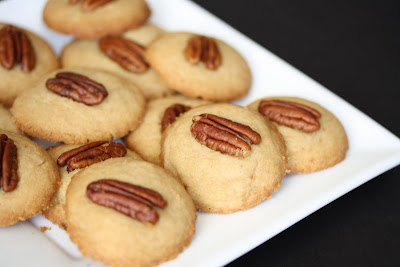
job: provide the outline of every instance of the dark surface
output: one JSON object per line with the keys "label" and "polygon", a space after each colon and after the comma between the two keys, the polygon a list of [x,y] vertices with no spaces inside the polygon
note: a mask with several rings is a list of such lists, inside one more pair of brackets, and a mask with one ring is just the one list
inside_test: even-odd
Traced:
{"label": "dark surface", "polygon": [[[243,33],[326,87],[368,115],[396,135],[400,137],[400,1],[352,1],[338,0],[334,1],[308,0],[303,1],[289,0],[244,1],[240,0],[196,0],[195,2]],[[396,167],[361,186],[309,216],[230,264],[228,266],[318,266],[322,265],[339,266],[400,266],[400,167]]]}

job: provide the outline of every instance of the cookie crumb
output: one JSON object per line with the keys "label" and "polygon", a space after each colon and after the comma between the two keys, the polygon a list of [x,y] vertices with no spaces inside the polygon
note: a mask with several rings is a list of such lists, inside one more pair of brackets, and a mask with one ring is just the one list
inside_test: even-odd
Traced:
{"label": "cookie crumb", "polygon": [[44,227],[40,227],[40,231],[43,233],[48,230],[51,230],[51,227],[50,227],[42,226]]}

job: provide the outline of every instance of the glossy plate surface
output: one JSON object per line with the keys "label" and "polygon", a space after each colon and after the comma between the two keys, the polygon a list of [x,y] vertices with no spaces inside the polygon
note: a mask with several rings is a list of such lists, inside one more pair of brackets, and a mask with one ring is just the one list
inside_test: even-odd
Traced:
{"label": "glossy plate surface", "polygon": [[[264,242],[318,209],[348,192],[400,163],[400,140],[395,136],[345,101],[266,50],[220,20],[187,0],[147,0],[153,11],[150,21],[170,31],[190,31],[217,37],[232,45],[248,60],[253,76],[253,83],[250,94],[236,103],[245,105],[263,96],[290,95],[306,98],[324,106],[337,116],[344,126],[348,135],[350,148],[344,161],[332,168],[315,173],[300,175],[289,175],[285,177],[279,190],[268,200],[247,211],[224,215],[198,213],[196,234],[190,246],[174,260],[163,264],[163,266],[220,266],[226,264]],[[11,227],[0,228],[0,265],[11,266],[88,266],[102,266],[81,256],[75,245],[70,240],[66,233],[40,215]],[[47,28],[42,21],[41,14],[45,0],[0,1],[0,22],[12,23],[26,28],[42,36],[59,54],[64,44],[73,39],[69,36],[60,35]],[[47,227],[52,229],[41,232],[39,227]],[[40,143],[45,146],[49,144]]]}

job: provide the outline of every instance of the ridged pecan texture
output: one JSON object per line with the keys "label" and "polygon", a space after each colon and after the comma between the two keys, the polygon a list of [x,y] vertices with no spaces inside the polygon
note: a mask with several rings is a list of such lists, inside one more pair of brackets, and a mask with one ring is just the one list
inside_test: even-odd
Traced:
{"label": "ridged pecan texture", "polygon": [[279,124],[306,132],[307,133],[311,133],[316,131],[320,129],[320,124],[318,120],[322,115],[316,110],[312,108],[302,104],[294,102],[289,101],[275,100],[264,100],[260,102],[258,110],[263,115],[267,117],[271,120],[276,122]]}
{"label": "ridged pecan texture", "polygon": [[70,72],[61,72],[56,74],[55,78],[48,79],[46,83],[46,87],[50,90],[58,94],[72,99],[90,106],[100,104],[108,94],[107,90],[103,85],[92,80],[85,76],[78,74]]}
{"label": "ridged pecan texture", "polygon": [[210,70],[216,70],[221,64],[222,59],[221,54],[218,48],[216,41],[211,38],[205,36],[195,35],[189,40],[184,52],[187,60],[194,65],[197,65],[201,60],[205,64],[206,68]]}
{"label": "ridged pecan texture", "polygon": [[0,31],[0,64],[8,70],[11,70],[15,65],[20,64],[21,69],[26,72],[30,72],[34,69],[36,61],[35,52],[31,43],[26,33],[19,29],[11,25],[5,25]]}
{"label": "ridged pecan texture", "polygon": [[187,111],[191,109],[189,108],[191,107],[180,104],[174,104],[170,106],[165,110],[161,123],[162,128],[162,132],[164,132],[167,127],[174,122],[175,122],[176,118]]}
{"label": "ridged pecan texture", "polygon": [[122,144],[118,143],[103,141],[96,141],[65,152],[60,155],[57,160],[58,166],[63,166],[67,165],[67,171],[70,172],[76,169],[84,168],[95,163],[106,160],[110,158],[123,157],[127,152],[126,148]]}
{"label": "ridged pecan texture", "polygon": [[81,5],[81,10],[85,12],[89,12],[95,10],[95,9],[105,5],[113,0],[74,0],[70,0],[69,3],[73,5],[78,4],[76,3],[82,2]]}
{"label": "ridged pecan texture", "polygon": [[153,207],[155,206],[164,209],[167,205],[167,203],[159,193],[153,190],[133,184],[127,183],[112,179],[103,179],[90,183],[87,187],[86,195],[94,202],[99,205],[111,208],[130,217],[134,218],[142,222],[146,222],[154,224],[159,220],[159,215]]}
{"label": "ridged pecan texture", "polygon": [[17,153],[17,148],[14,143],[12,139],[9,139],[7,135],[1,133],[0,138],[0,188],[5,192],[10,192],[14,190],[17,185],[19,180],[17,172],[18,168]]}
{"label": "ridged pecan texture", "polygon": [[104,53],[111,59],[116,62],[122,67],[127,70],[134,73],[143,73],[147,70],[149,66],[144,57],[145,48],[133,41],[127,39],[120,36],[107,36],[99,39],[99,46],[103,53]]}
{"label": "ridged pecan texture", "polygon": [[248,126],[211,114],[201,114],[193,117],[192,122],[191,131],[194,137],[201,143],[214,150],[229,154],[234,156],[243,157],[250,156],[251,144],[259,144],[261,141],[261,137],[258,133],[254,131]]}

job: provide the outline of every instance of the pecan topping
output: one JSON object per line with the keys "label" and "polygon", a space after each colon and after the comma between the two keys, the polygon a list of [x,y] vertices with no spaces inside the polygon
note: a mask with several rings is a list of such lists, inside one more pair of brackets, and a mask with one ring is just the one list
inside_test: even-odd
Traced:
{"label": "pecan topping", "polygon": [[142,73],[146,71],[149,66],[144,57],[145,48],[133,41],[124,38],[119,36],[107,36],[99,39],[99,46],[102,51],[111,59],[116,62],[122,67],[127,70],[134,73]]}
{"label": "pecan topping", "polygon": [[184,52],[186,58],[191,64],[196,65],[201,61],[206,65],[207,69],[212,70],[216,70],[220,66],[221,62],[221,55],[217,45],[216,41],[211,38],[205,36],[195,35],[189,40]]}
{"label": "pecan topping", "polygon": [[26,33],[19,29],[11,25],[5,25],[0,31],[0,64],[8,70],[11,70],[16,64],[20,64],[21,69],[26,72],[29,72],[34,69],[36,60],[34,50],[30,41]]}
{"label": "pecan topping", "polygon": [[122,144],[118,143],[113,143],[105,141],[96,141],[65,152],[60,155],[57,160],[57,164],[60,166],[68,165],[67,171],[70,172],[76,169],[83,168],[98,162],[106,160],[110,158],[123,157],[127,152],[126,148]]}
{"label": "pecan topping", "polygon": [[107,90],[103,85],[96,82],[92,80],[85,76],[74,73],[68,72],[61,72],[56,74],[55,78],[48,79],[46,83],[46,87],[50,90],[62,96],[68,97],[78,102],[83,103],[87,105],[95,105],[101,103],[108,94]]}
{"label": "pecan topping", "polygon": [[250,144],[259,144],[261,141],[261,137],[258,133],[254,131],[248,126],[223,118],[210,114],[202,114],[193,117],[193,123],[191,127],[191,131],[195,138],[201,143],[214,150],[240,157],[245,157],[249,155],[251,149]]}
{"label": "pecan topping", "polygon": [[2,188],[4,192],[10,192],[16,188],[18,181],[18,176],[17,171],[18,167],[17,156],[17,148],[14,143],[12,139],[9,139],[7,135],[1,133],[0,138],[0,188]]}
{"label": "pecan topping", "polygon": [[158,213],[154,210],[153,206],[154,206],[164,209],[167,205],[167,203],[159,193],[147,188],[111,179],[103,179],[98,181],[90,183],[87,187],[87,196],[95,203],[110,208],[143,222],[148,222],[154,224],[158,221],[159,217]]}
{"label": "pecan topping", "polygon": [[175,122],[176,118],[187,111],[190,110],[191,107],[180,104],[173,104],[165,110],[164,115],[162,119],[161,125],[162,127],[162,132],[171,124],[174,122]]}
{"label": "pecan topping", "polygon": [[[89,12],[110,2],[114,0],[82,0],[81,9],[81,10],[85,12]],[[73,5],[74,5],[80,2],[80,0],[70,0],[69,3]]]}
{"label": "pecan topping", "polygon": [[305,132],[310,133],[316,131],[320,128],[320,124],[318,120],[322,115],[316,110],[304,105],[294,102],[278,100],[265,100],[260,102],[259,107],[259,111],[262,115],[266,116],[271,120],[276,122],[279,124],[293,128],[301,130]]}

